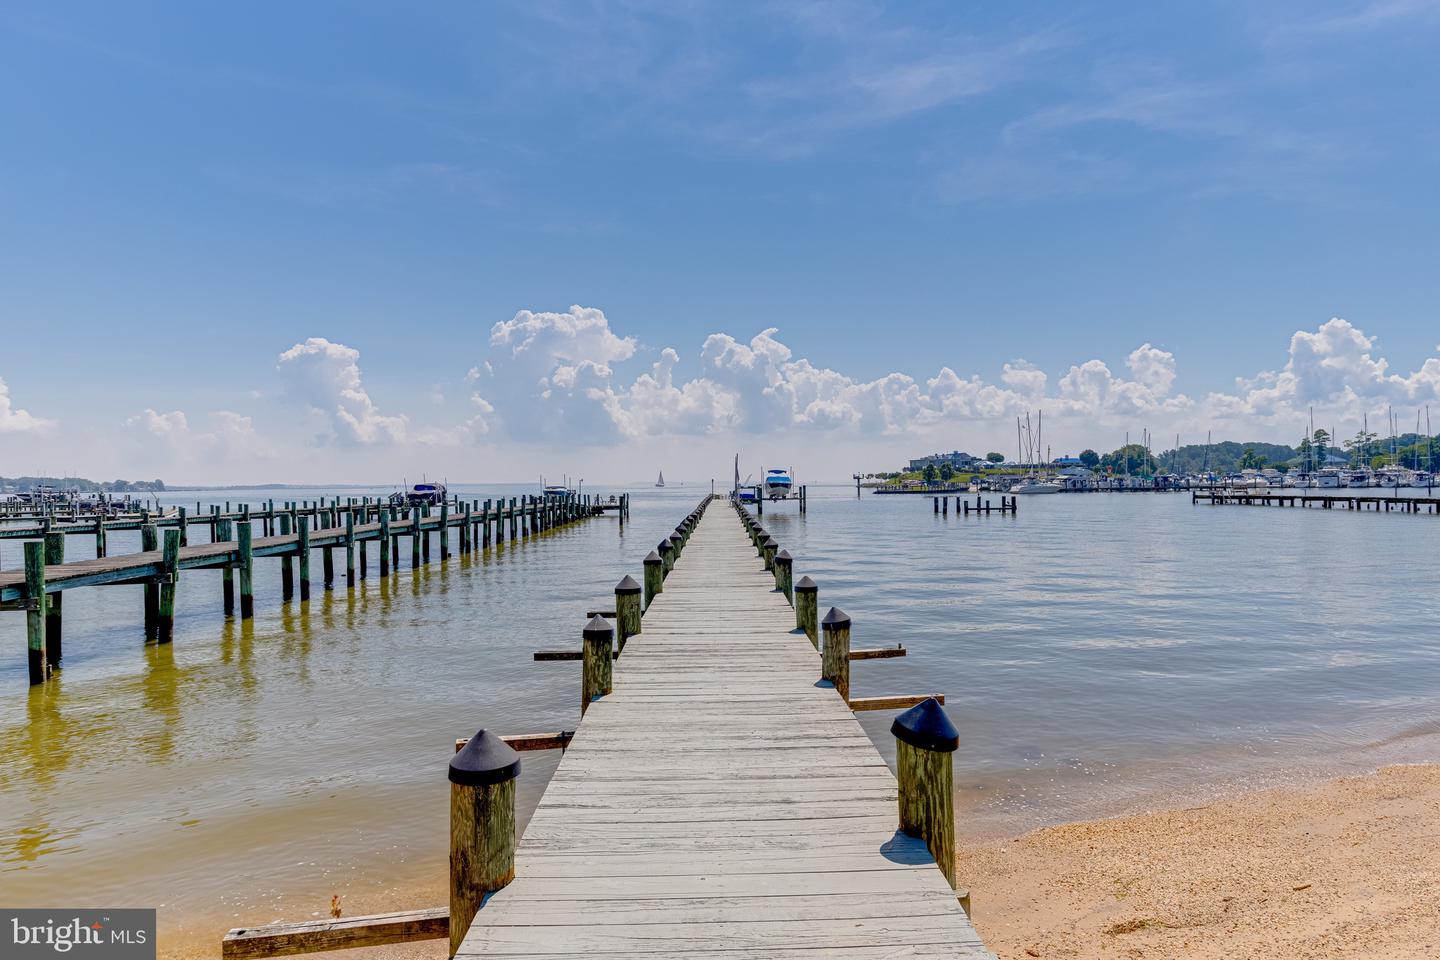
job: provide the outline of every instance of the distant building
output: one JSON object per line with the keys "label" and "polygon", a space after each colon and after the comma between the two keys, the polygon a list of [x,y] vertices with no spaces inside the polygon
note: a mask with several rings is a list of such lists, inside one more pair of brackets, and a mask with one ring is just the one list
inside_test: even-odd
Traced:
{"label": "distant building", "polygon": [[937,453],[922,458],[910,460],[908,470],[912,472],[922,472],[929,466],[934,466],[938,469],[945,464],[949,464],[953,469],[969,470],[977,464],[983,461],[965,452],[954,451],[950,453]]}

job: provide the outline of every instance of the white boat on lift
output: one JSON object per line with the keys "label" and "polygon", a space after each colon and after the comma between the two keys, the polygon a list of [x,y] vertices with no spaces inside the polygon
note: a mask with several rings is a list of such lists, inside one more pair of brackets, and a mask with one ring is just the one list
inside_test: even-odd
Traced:
{"label": "white boat on lift", "polygon": [[772,501],[786,499],[790,496],[793,486],[793,480],[790,469],[768,469],[763,483],[765,496]]}

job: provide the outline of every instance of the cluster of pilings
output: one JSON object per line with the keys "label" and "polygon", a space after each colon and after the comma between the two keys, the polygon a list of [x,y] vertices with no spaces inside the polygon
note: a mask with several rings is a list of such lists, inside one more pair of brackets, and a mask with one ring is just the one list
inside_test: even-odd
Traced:
{"label": "cluster of pilings", "polygon": [[[961,497],[955,497],[955,511],[956,515],[982,514],[988,514],[993,512],[1016,514],[1018,496],[1001,496],[999,505],[995,507],[990,499],[977,495],[973,502]],[[934,514],[949,515],[949,497],[934,497]]]}
{"label": "cluster of pilings", "polygon": [[[437,540],[440,560],[451,558],[452,539],[460,555],[527,538],[611,510],[623,524],[629,512],[629,495],[615,496],[609,504],[589,495],[564,494],[479,501],[445,500],[435,504],[339,503],[287,504],[252,513],[247,503],[235,513],[216,504],[208,514],[190,518],[183,507],[167,515],[61,524],[48,517],[38,528],[0,528],[0,538],[40,537],[24,543],[24,571],[0,572],[0,608],[19,608],[27,611],[27,646],[31,684],[45,682],[61,662],[63,592],[87,585],[142,584],[145,639],[165,643],[172,640],[177,586],[183,569],[219,569],[222,574],[222,605],[225,616],[236,614],[237,578],[240,619],[254,617],[254,562],[257,557],[279,557],[282,601],[311,599],[313,551],[321,551],[321,585],[327,591],[336,585],[336,551],[344,551],[345,584],[351,591],[370,574],[369,546],[376,545],[379,577],[399,571],[401,537],[409,538],[411,568],[431,562],[432,540]],[[141,541],[140,553],[109,557],[106,534],[117,529],[139,529]],[[94,535],[97,559],[65,563],[66,535]],[[211,543],[188,544],[189,528],[198,523],[210,525]]]}

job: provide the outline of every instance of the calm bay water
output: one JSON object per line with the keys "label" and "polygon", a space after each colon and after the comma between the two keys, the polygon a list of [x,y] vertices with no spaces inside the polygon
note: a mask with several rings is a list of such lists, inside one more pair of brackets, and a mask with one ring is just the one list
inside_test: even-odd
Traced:
{"label": "calm bay water", "polygon": [[[143,643],[139,586],[79,590],[66,595],[65,667],[59,681],[31,690],[25,680],[23,616],[0,613],[0,897],[11,905],[158,905],[169,938],[216,941],[226,927],[322,913],[337,892],[352,913],[444,900],[448,760],[453,739],[485,726],[512,733],[573,727],[578,717],[579,665],[531,662],[535,648],[576,646],[585,610],[608,605],[613,587],[710,487],[637,488],[623,535],[613,518],[597,519],[529,542],[420,569],[380,582],[376,563],[355,596],[316,589],[308,606],[280,604],[278,562],[257,560],[255,621],[243,625],[220,616],[219,573],[187,570],[180,584],[175,643],[163,648]],[[855,664],[853,695],[942,691],[963,739],[956,763],[963,836],[989,835],[1243,787],[1296,781],[1408,759],[1435,759],[1440,720],[1440,517],[1196,506],[1185,495],[1107,494],[1022,497],[1020,516],[934,517],[929,497],[854,497],[853,487],[812,487],[808,517],[788,505],[767,508],[765,524],[821,587],[821,606],[838,605],[853,617],[855,646],[906,645],[908,658]],[[521,819],[531,812],[559,755],[526,754],[521,782]],[[887,758],[891,714],[860,715]],[[454,487],[466,499],[518,495],[530,487]],[[258,503],[279,491],[225,491],[217,499]],[[138,536],[114,534],[111,553],[138,550]],[[19,565],[19,545],[1,543],[0,567]],[[383,491],[283,491],[285,499]],[[69,559],[86,556],[85,538],[71,538]],[[164,497],[194,507],[196,494]]]}

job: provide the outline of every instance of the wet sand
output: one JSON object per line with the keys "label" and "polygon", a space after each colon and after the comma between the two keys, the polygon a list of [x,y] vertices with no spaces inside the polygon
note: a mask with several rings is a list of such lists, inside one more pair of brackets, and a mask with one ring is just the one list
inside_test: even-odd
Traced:
{"label": "wet sand", "polygon": [[1205,805],[1045,828],[1017,837],[962,847],[959,874],[972,890],[973,920],[986,943],[1004,960],[1043,958],[1163,958],[1287,960],[1298,958],[1432,958],[1440,956],[1440,765],[1390,766],[1370,775],[1344,778],[1310,788],[1269,790]]}

